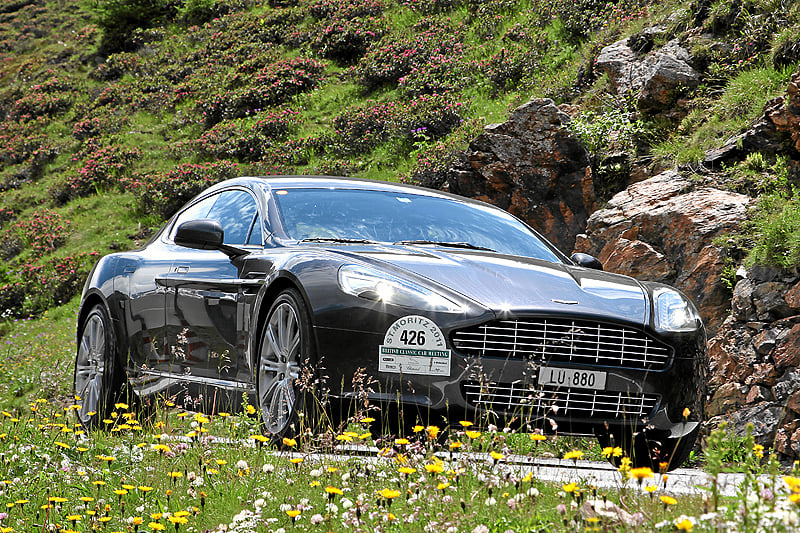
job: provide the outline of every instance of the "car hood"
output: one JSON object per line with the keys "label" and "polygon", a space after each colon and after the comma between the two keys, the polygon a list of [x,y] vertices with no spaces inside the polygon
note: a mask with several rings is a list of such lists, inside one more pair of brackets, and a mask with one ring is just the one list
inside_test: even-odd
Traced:
{"label": "car hood", "polygon": [[378,266],[381,262],[414,273],[458,293],[496,312],[517,312],[534,313],[539,312],[590,315],[644,324],[648,313],[648,300],[644,289],[637,281],[629,277],[586,268],[537,260],[469,250],[425,249],[393,246],[372,249],[365,247],[355,253],[346,253]]}

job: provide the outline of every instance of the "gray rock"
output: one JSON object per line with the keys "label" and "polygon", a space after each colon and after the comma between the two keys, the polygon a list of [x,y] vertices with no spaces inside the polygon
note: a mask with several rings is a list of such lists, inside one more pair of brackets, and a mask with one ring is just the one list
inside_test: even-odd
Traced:
{"label": "gray rock", "polygon": [[767,355],[773,350],[777,343],[778,335],[778,331],[771,329],[764,329],[754,340],[754,348],[758,354]]}
{"label": "gray rock", "polygon": [[[635,95],[640,110],[653,113],[669,109],[675,102],[681,91],[699,86],[701,76],[689,64],[691,58],[687,50],[676,40],[671,41],[658,50],[649,53],[643,58],[631,48],[629,38],[616,42],[602,49],[596,61],[597,68],[608,75],[613,89],[619,94],[631,92]],[[637,41],[632,42],[638,48]]]}
{"label": "gray rock", "polygon": [[752,433],[756,443],[766,447],[771,446],[774,440],[776,433],[784,415],[784,408],[772,404],[768,402],[762,402],[752,407],[740,410],[733,414],[734,431],[737,435],[742,437],[746,435],[748,425],[753,425]]}
{"label": "gray rock", "polygon": [[785,402],[789,396],[800,389],[800,369],[790,369],[784,373],[784,374],[772,388],[773,395],[776,401],[780,403]]}
{"label": "gray rock", "polygon": [[731,315],[738,320],[748,322],[757,320],[757,314],[756,309],[753,303],[753,292],[755,288],[755,283],[749,278],[736,283],[731,301]]}

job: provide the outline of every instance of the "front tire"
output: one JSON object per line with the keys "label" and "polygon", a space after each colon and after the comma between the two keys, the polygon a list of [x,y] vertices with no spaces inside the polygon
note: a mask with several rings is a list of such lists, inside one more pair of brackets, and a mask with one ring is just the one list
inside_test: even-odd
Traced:
{"label": "front tire", "polygon": [[257,371],[257,392],[262,421],[266,435],[270,436],[274,442],[279,443],[285,438],[290,438],[301,434],[305,428],[312,425],[313,392],[316,360],[314,350],[310,319],[300,294],[293,288],[280,293],[271,306],[262,330]]}
{"label": "front tire", "polygon": [[108,314],[102,305],[95,305],[88,314],[82,326],[77,348],[74,375],[74,391],[81,407],[77,411],[77,417],[82,426],[88,430],[96,429],[102,420],[108,418],[113,411],[116,393],[122,389],[122,383],[117,366],[115,337]]}

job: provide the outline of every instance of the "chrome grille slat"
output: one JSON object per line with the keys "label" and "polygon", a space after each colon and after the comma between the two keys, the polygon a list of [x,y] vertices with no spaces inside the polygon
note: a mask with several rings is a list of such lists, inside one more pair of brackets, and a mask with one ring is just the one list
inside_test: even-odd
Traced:
{"label": "chrome grille slat", "polygon": [[629,327],[598,323],[590,321],[548,317],[544,318],[529,318],[514,320],[500,320],[456,331],[452,338],[455,348],[466,355],[471,355],[519,359],[531,357],[546,363],[579,363],[652,370],[665,368],[669,364],[672,354],[671,348],[640,331]]}
{"label": "chrome grille slat", "polygon": [[632,392],[608,391],[593,391],[567,388],[559,389],[548,387],[537,389],[512,383],[508,384],[482,384],[475,382],[465,382],[462,390],[467,401],[476,407],[487,410],[535,416],[553,416],[594,418],[598,417],[622,419],[632,417],[642,417],[650,415],[660,402],[660,395]]}

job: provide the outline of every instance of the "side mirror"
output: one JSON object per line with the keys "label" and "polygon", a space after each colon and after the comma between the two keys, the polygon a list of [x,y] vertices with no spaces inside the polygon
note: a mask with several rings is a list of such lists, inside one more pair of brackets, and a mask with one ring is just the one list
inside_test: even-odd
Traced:
{"label": "side mirror", "polygon": [[603,265],[599,260],[592,256],[587,254],[580,253],[576,253],[571,256],[571,260],[579,266],[603,271]]}
{"label": "side mirror", "polygon": [[176,244],[190,248],[206,250],[219,249],[223,245],[224,235],[223,229],[219,221],[210,219],[200,219],[184,222],[178,228],[174,240]]}

